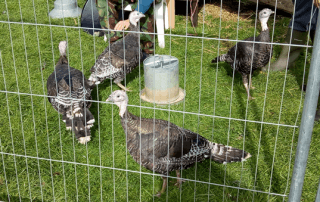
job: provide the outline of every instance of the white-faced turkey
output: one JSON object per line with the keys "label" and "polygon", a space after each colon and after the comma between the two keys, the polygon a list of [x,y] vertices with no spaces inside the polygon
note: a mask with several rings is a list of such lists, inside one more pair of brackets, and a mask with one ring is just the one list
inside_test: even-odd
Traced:
{"label": "white-faced turkey", "polygon": [[[189,130],[179,127],[174,124],[164,120],[140,118],[130,113],[127,109],[128,97],[125,91],[117,90],[112,93],[106,101],[115,103],[120,109],[119,115],[120,115],[122,126],[126,134],[127,146],[129,152],[135,161],[146,168],[150,170],[167,176],[172,171],[176,171],[177,177],[177,181],[176,185],[179,187],[182,182],[179,170],[186,169],[192,166],[197,162],[200,162],[209,159],[219,163],[240,162],[245,160],[251,156],[248,152],[220,144],[211,142],[200,135]],[[163,177],[163,185],[161,191],[156,195],[160,197],[163,192],[164,194],[167,183],[167,177]]]}
{"label": "white-faced turkey", "polygon": [[66,54],[67,42],[62,40],[59,44],[60,57],[58,62],[53,73],[48,77],[47,83],[47,87],[48,99],[52,106],[56,110],[63,115],[63,120],[66,124],[66,129],[74,131],[76,137],[79,141],[79,143],[84,144],[89,141],[90,141],[91,137],[90,128],[92,127],[95,120],[89,109],[92,103],[86,100],[92,100],[91,91],[95,85],[90,81],[85,78],[82,72],[69,66],[68,61]]}
{"label": "white-faced turkey", "polygon": [[114,79],[113,82],[117,84],[121,89],[128,91],[129,89],[121,84],[127,73],[128,74],[133,70],[139,65],[139,58],[142,58],[143,54],[140,47],[139,29],[138,22],[141,18],[146,16],[138,11],[132,11],[129,16],[130,25],[129,28],[131,32],[121,39],[113,43],[104,50],[100,56],[99,56],[91,70],[92,73],[89,80],[96,84],[100,83],[106,79]]}
{"label": "white-faced turkey", "polygon": [[213,59],[211,63],[224,62],[229,63],[232,68],[241,73],[243,82],[247,93],[247,95],[250,100],[255,98],[250,96],[249,89],[255,89],[252,85],[250,71],[252,75],[255,69],[259,69],[267,65],[271,58],[272,54],[272,47],[270,43],[270,37],[269,30],[267,24],[270,15],[274,13],[271,9],[265,8],[259,12],[259,19],[261,23],[262,30],[259,36],[253,37],[249,37],[243,41],[267,42],[265,43],[257,43],[243,42],[239,42],[228,51],[228,53],[219,56]]}

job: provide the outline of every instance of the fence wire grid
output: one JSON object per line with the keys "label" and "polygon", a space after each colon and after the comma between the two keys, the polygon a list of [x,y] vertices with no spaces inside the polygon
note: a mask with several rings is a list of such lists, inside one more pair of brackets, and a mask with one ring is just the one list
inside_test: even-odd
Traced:
{"label": "fence wire grid", "polygon": [[[141,166],[133,160],[126,145],[126,134],[121,125],[118,107],[105,101],[114,90],[119,90],[118,86],[108,79],[94,88],[92,92],[92,100],[81,99],[92,103],[90,110],[96,120],[91,130],[91,141],[84,145],[79,144],[73,133],[67,130],[61,116],[49,103],[46,87],[47,78],[53,72],[59,57],[58,43],[65,40],[68,44],[67,55],[69,65],[83,72],[87,80],[91,74],[90,70],[98,57],[110,43],[110,37],[106,43],[102,37],[93,36],[83,31],[79,17],[71,18],[51,19],[48,14],[54,7],[54,0],[5,0],[0,2],[0,60],[2,81],[0,83],[1,124],[0,131],[1,164],[0,181],[0,201],[288,201],[302,114],[305,97],[304,86],[307,82],[313,46],[309,37],[305,45],[289,44],[284,42],[291,16],[277,9],[277,0],[273,6],[262,5],[258,1],[254,4],[238,1],[198,1],[199,11],[199,26],[193,27],[189,17],[196,14],[186,2],[176,1],[176,7],[186,11],[181,15],[175,15],[175,27],[165,31],[165,48],[158,47],[157,34],[152,32],[155,54],[175,56],[179,59],[179,86],[184,89],[186,96],[182,103],[163,106],[142,101],[138,95],[145,86],[143,63],[126,76],[123,83],[133,91],[127,93],[129,98],[128,111],[141,118],[162,119],[197,133],[211,141],[247,151],[253,156],[242,163],[219,164],[209,159],[180,172],[184,182],[180,188],[173,186],[177,177],[174,171],[170,173],[165,193],[159,198],[155,196],[162,186],[162,175]],[[256,88],[249,91],[255,99],[249,100],[242,82],[241,75],[226,63],[211,64],[211,60],[219,55],[224,54],[238,42],[252,36],[257,37],[261,31],[258,12],[267,7],[275,11],[268,21],[271,41],[266,44],[271,44],[273,51],[271,62],[276,61],[283,46],[304,48],[292,69],[276,72],[258,70],[251,74],[253,84]],[[320,157],[319,152],[319,126],[315,124],[311,143],[307,167],[305,175],[301,201],[314,201],[318,190]],[[82,9],[86,0],[78,0],[77,5]],[[314,119],[315,108],[312,108],[310,117]],[[110,33],[111,29],[93,29]],[[74,101],[78,100],[70,97]]]}

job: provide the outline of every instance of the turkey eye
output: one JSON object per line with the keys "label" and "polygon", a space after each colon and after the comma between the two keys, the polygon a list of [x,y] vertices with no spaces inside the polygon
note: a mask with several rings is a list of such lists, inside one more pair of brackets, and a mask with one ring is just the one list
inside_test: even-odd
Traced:
{"label": "turkey eye", "polygon": [[263,13],[266,14],[266,12]]}
{"label": "turkey eye", "polygon": [[118,94],[117,98],[121,97],[119,96]]}

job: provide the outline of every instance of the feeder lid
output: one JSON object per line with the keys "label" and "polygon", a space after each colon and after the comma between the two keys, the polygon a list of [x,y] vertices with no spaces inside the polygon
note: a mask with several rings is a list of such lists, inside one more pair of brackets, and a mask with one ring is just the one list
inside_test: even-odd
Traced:
{"label": "feeder lid", "polygon": [[170,68],[174,66],[178,65],[179,61],[176,57],[167,55],[153,55],[155,56],[148,57],[148,58],[144,60],[144,67],[149,68]]}

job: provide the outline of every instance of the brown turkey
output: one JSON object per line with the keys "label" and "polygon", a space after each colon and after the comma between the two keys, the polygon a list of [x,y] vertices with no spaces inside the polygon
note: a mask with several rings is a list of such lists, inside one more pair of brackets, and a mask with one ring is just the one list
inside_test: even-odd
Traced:
{"label": "brown turkey", "polygon": [[[182,182],[179,170],[186,169],[192,166],[196,163],[210,158],[214,161],[220,163],[239,162],[243,161],[251,156],[248,152],[220,144],[212,142],[198,134],[177,126],[176,125],[164,120],[140,118],[127,111],[128,97],[125,91],[117,90],[112,93],[106,101],[115,103],[120,109],[119,114],[121,118],[121,123],[123,128],[127,135],[127,147],[134,160],[141,165],[150,170],[167,176],[172,171],[176,171],[178,179],[176,185],[179,186]],[[156,195],[160,197],[163,192],[164,194],[167,183],[167,177],[163,177],[163,183],[162,190]],[[141,153],[141,160],[140,157],[140,151]]]}
{"label": "brown turkey", "polygon": [[[267,42],[268,43],[258,43],[243,42],[239,42],[228,51],[228,53],[219,56],[213,59],[212,63],[222,62],[224,61],[230,64],[231,67],[240,73],[241,73],[243,82],[249,99],[254,99],[249,92],[249,88],[254,89],[252,85],[250,73],[267,65],[271,58],[272,54],[272,48],[271,44],[266,44],[270,43],[270,37],[269,30],[267,24],[270,15],[275,13],[270,9],[265,8],[259,12],[259,19],[261,23],[262,30],[259,36],[255,37],[251,37],[244,40],[244,41]],[[250,69],[252,65],[252,70]]]}

